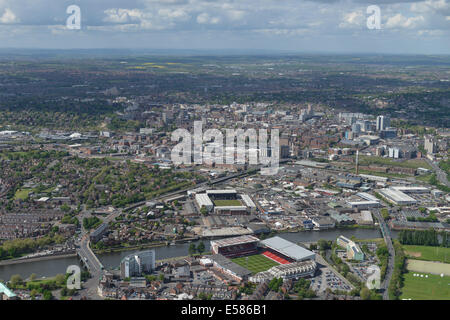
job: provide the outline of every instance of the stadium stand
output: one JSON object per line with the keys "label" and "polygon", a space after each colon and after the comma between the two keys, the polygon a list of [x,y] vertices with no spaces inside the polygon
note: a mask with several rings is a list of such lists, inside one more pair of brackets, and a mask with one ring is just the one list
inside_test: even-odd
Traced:
{"label": "stadium stand", "polygon": [[255,237],[251,236],[242,236],[240,237],[230,238],[226,239],[216,240],[211,241],[211,247],[214,254],[220,254],[228,258],[232,258],[240,256],[255,254],[257,253],[257,246],[259,239]]}
{"label": "stadium stand", "polygon": [[267,250],[262,253],[262,254],[268,258],[281,264],[288,264],[293,262],[293,260],[286,257],[286,258],[281,256],[281,255],[274,252],[270,250]]}

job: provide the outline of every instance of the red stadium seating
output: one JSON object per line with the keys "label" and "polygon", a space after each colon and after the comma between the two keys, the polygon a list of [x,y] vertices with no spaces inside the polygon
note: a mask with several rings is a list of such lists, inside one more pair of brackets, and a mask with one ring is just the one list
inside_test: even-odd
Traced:
{"label": "red stadium seating", "polygon": [[291,263],[290,258],[289,260],[282,257],[278,254],[275,253],[268,250],[266,252],[265,250],[262,254],[270,259],[271,259],[281,264],[287,264]]}

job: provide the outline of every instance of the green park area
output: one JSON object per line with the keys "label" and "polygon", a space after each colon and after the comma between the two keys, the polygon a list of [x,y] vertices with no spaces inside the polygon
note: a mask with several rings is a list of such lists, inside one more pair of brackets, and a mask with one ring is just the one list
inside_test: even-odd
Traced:
{"label": "green park area", "polygon": [[403,160],[395,160],[390,158],[386,158],[373,156],[360,156],[360,165],[364,166],[367,165],[371,165],[386,166],[393,167],[412,168],[416,169],[419,168],[432,169],[430,165],[424,160],[419,159]]}
{"label": "green park area", "polygon": [[404,285],[401,291],[400,299],[425,300],[450,300],[450,277],[448,276],[441,277],[440,275],[426,274],[419,273],[413,272],[409,272],[404,275]]}
{"label": "green park area", "polygon": [[238,200],[214,200],[214,205],[217,206],[242,206],[241,202]]}
{"label": "green park area", "polygon": [[260,272],[265,271],[269,269],[274,266],[279,265],[278,263],[262,255],[257,254],[259,255],[254,255],[246,257],[242,257],[231,259],[233,262],[249,270],[254,274]]}
{"label": "green park area", "polygon": [[24,200],[28,199],[29,195],[31,192],[40,193],[51,193],[55,188],[53,187],[49,187],[49,188],[43,186],[39,186],[33,189],[29,188],[25,188],[19,189],[17,190],[14,196],[14,200]]}
{"label": "green park area", "polygon": [[446,263],[450,263],[450,248],[442,247],[428,246],[406,245],[402,245],[408,258],[430,261],[437,261]]}
{"label": "green park area", "polygon": [[30,193],[34,190],[30,189],[20,189],[16,191],[14,198],[14,200],[24,200],[28,199],[29,193]]}

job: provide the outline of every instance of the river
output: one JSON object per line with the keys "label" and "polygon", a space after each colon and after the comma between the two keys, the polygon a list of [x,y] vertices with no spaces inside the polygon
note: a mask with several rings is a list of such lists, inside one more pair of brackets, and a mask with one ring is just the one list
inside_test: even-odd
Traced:
{"label": "river", "polygon": [[[79,263],[76,257],[67,257],[65,258],[57,258],[48,260],[10,265],[0,266],[0,280],[9,280],[12,275],[18,274],[25,278],[29,277],[33,272],[39,277],[52,277],[59,273],[65,273],[68,266],[74,264],[78,265]],[[379,229],[345,229],[339,230],[333,229],[331,230],[298,232],[294,233],[283,233],[279,235],[287,240],[294,242],[314,242],[320,239],[332,240],[336,239],[339,235],[343,235],[349,238],[353,236],[359,239],[364,239],[381,238],[382,236]],[[188,255],[188,248],[191,243],[184,243],[171,246],[155,247],[156,259],[163,259]],[[118,268],[122,258],[129,254],[138,251],[136,250],[127,251],[102,254],[98,256],[103,265],[107,268]],[[208,252],[210,249],[209,241],[203,241]],[[392,237],[396,239],[397,232],[392,231]]]}

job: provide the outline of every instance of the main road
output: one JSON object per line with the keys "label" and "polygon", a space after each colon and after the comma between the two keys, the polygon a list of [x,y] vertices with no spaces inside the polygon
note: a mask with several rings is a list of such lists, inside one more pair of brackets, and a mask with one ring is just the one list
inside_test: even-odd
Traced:
{"label": "main road", "polygon": [[[84,288],[80,292],[80,297],[83,296],[94,298],[99,298],[97,291],[97,287],[100,280],[103,274],[103,266],[100,261],[90,247],[90,232],[83,227],[83,231],[82,236],[79,242],[77,248],[77,253],[84,264],[90,273],[91,277],[84,283]],[[117,210],[106,217],[103,222],[108,224],[111,220],[112,221],[122,213],[122,210]]]}
{"label": "main road", "polygon": [[437,178],[440,182],[448,187],[450,187],[450,183],[447,179],[447,175],[439,166],[439,165],[427,158],[425,158],[427,163],[433,168],[436,173],[436,176]]}

